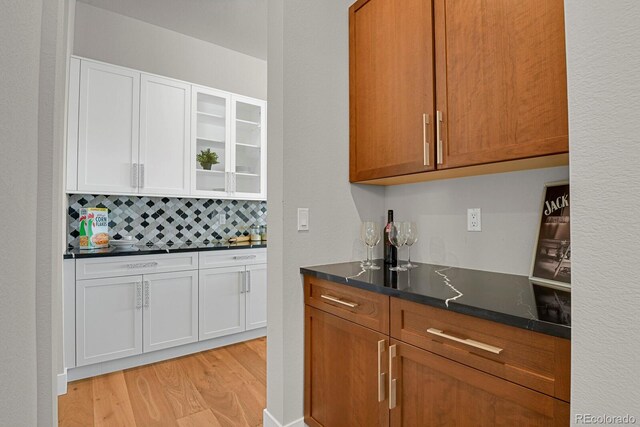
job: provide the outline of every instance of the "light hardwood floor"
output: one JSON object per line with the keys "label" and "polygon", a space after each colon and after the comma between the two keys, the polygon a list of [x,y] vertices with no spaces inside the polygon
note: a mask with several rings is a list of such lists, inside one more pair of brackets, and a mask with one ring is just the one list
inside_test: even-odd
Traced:
{"label": "light hardwood floor", "polygon": [[130,369],[70,383],[67,394],[59,397],[59,427],[101,427],[105,426],[134,427],[168,426],[187,427],[228,426],[262,426],[262,411],[266,404],[266,338],[250,341],[141,367]]}

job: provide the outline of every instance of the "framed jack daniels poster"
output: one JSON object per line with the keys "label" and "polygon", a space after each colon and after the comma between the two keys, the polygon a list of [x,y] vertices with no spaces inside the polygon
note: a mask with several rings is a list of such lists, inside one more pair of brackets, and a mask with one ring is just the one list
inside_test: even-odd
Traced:
{"label": "framed jack daniels poster", "polygon": [[570,196],[569,185],[567,181],[545,184],[537,239],[532,262],[530,278],[532,282],[564,288],[571,288],[571,251],[570,228]]}

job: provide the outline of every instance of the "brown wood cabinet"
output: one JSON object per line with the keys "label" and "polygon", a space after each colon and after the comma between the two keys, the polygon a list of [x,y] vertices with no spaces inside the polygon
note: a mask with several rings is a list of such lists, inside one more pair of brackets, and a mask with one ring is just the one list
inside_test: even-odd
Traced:
{"label": "brown wood cabinet", "polygon": [[[474,166],[459,173],[477,174],[557,165],[568,160],[559,154],[568,152],[568,128],[563,1],[559,0],[526,1],[420,0],[359,0],[350,9],[350,181],[381,184],[402,183],[452,176],[445,169]],[[549,155],[548,161],[523,161]],[[515,161],[509,166],[500,164],[506,161]],[[406,176],[396,181],[387,178]]]}
{"label": "brown wood cabinet", "polygon": [[569,424],[569,341],[386,296],[305,275],[305,422],[311,426],[393,426],[421,427],[426,426],[563,426]]}
{"label": "brown wood cabinet", "polygon": [[396,354],[393,359],[391,379],[395,381],[396,401],[390,412],[391,427],[410,426],[467,426],[471,427],[518,426],[567,426],[569,422],[569,404],[510,382],[401,342],[392,339],[391,350]]}
{"label": "brown wood cabinet", "polygon": [[374,178],[435,170],[435,155],[433,118],[434,110],[434,71],[432,13],[432,0],[360,0],[350,8],[350,178],[352,182],[368,180]]}

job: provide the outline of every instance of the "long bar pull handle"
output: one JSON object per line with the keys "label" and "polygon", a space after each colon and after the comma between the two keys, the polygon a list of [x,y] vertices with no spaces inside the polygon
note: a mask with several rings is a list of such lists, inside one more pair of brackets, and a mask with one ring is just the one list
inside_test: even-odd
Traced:
{"label": "long bar pull handle", "polygon": [[142,307],[142,283],[138,282],[136,284],[136,309],[141,309]]}
{"label": "long bar pull handle", "polygon": [[131,174],[131,184],[133,188],[137,188],[138,186],[138,165],[137,163],[133,163],[132,165]]}
{"label": "long bar pull handle", "polygon": [[145,293],[144,300],[144,307],[148,308],[150,303],[150,285],[149,281],[145,281],[144,284],[144,295]]}
{"label": "long bar pull handle", "polygon": [[328,295],[321,295],[321,298],[352,308],[356,308],[358,305],[357,303],[347,302],[349,301],[344,301],[332,296]]}
{"label": "long bar pull handle", "polygon": [[397,402],[396,396],[397,380],[393,378],[393,360],[396,356],[397,352],[397,347],[395,343],[389,347],[389,374],[388,372],[389,378],[389,409],[395,409]]}
{"label": "long bar pull handle", "polygon": [[246,287],[246,291],[247,293],[251,292],[251,270],[247,270],[245,274],[246,274],[246,281],[245,279]]}
{"label": "long bar pull handle", "polygon": [[430,162],[430,155],[429,151],[430,143],[428,140],[428,135],[429,135],[428,131],[429,121],[429,116],[427,113],[423,113],[423,158],[424,166],[429,166]]}
{"label": "long bar pull handle", "polygon": [[382,356],[385,351],[385,344],[386,340],[379,340],[378,343],[378,402],[383,402],[385,398],[385,378],[386,374],[382,372],[383,366],[383,361]]}
{"label": "long bar pull handle", "polygon": [[449,335],[445,333],[441,330],[433,328],[428,328],[427,332],[434,335],[479,349],[480,349],[496,354],[500,354],[504,349],[497,347],[470,339],[464,339]]}
{"label": "long bar pull handle", "polygon": [[437,164],[443,164],[443,148],[442,137],[441,132],[442,134],[441,126],[442,128],[443,117],[442,112],[438,110],[437,113],[436,123],[437,145]]}

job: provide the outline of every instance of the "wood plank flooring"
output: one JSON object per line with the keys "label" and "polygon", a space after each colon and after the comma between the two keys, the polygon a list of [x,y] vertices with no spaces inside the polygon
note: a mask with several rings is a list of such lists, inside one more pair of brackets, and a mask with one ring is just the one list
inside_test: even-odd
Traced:
{"label": "wood plank flooring", "polygon": [[67,394],[59,397],[59,426],[64,427],[197,427],[262,426],[262,411],[266,404],[266,337],[254,340],[157,363],[69,383]]}

